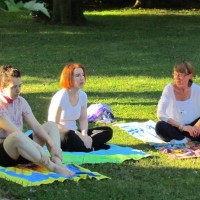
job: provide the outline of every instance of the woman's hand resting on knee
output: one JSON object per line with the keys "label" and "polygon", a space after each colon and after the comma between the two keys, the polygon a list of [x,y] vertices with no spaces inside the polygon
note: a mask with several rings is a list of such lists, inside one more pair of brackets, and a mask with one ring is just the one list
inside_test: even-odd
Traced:
{"label": "woman's hand resting on knee", "polygon": [[85,144],[86,148],[91,149],[92,147],[92,143],[93,141],[91,137],[89,136],[83,136],[82,139],[84,143],[84,146]]}
{"label": "woman's hand resting on knee", "polygon": [[80,137],[84,144],[86,148],[91,149],[92,147],[92,143],[93,141],[91,137],[87,135],[82,135],[79,131],[75,131],[76,134]]}

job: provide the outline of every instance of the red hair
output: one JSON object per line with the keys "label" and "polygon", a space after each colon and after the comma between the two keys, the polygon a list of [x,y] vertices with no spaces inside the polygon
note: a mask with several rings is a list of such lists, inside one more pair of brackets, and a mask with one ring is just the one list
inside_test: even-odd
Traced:
{"label": "red hair", "polygon": [[71,89],[73,86],[73,73],[75,69],[80,68],[83,70],[85,78],[86,80],[86,73],[85,68],[82,64],[76,63],[72,63],[74,64],[70,64],[65,66],[64,67],[62,71],[60,79],[60,83],[61,87],[67,89]]}

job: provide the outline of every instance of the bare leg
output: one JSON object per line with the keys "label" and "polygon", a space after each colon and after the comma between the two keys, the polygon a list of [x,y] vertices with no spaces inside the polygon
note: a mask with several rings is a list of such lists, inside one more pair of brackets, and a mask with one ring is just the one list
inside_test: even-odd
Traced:
{"label": "bare leg", "polygon": [[[52,140],[57,147],[60,147],[60,136],[59,131],[57,127],[56,123],[52,122],[44,122],[46,123],[42,124],[42,126],[46,132]],[[33,140],[42,146],[45,144],[44,141],[40,140],[42,139],[40,138],[35,134],[33,132]]]}
{"label": "bare leg", "polygon": [[[46,132],[47,132],[49,136],[52,140],[53,141],[54,141],[55,146],[59,148],[61,151],[60,145],[61,143],[60,134],[57,126],[56,123],[52,122],[47,122],[42,125]],[[52,161],[57,164],[61,164],[60,165],[62,164],[62,160],[59,157],[55,156],[53,158],[52,156]]]}
{"label": "bare leg", "polygon": [[53,172],[59,173],[65,176],[69,176],[73,175],[74,174],[63,165],[59,165],[51,161],[47,155],[46,157],[46,155],[42,148],[36,143],[22,133],[20,132],[14,132],[7,137],[4,142],[4,148],[10,157],[16,160],[18,159],[20,155],[26,159],[37,164],[45,166],[48,169]]}
{"label": "bare leg", "polygon": [[[42,126],[53,142],[56,147],[61,150],[60,145],[61,141],[60,143],[60,136],[56,123],[52,122],[45,122]],[[44,141],[41,140],[37,135],[38,134],[33,134],[33,139],[34,141],[42,146],[45,144]],[[62,164],[62,160],[59,157],[55,156],[51,158],[53,162],[58,164]],[[50,148],[51,147],[47,146],[49,151],[50,151]]]}
{"label": "bare leg", "polygon": [[61,140],[60,139],[60,134],[56,123],[52,122],[45,122],[42,126],[48,134],[49,136],[57,147],[60,147]]}

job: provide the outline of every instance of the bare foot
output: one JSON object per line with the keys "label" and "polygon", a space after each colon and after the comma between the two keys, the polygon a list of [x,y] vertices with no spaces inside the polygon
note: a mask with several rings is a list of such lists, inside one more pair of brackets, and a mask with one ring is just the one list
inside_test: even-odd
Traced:
{"label": "bare foot", "polygon": [[63,165],[56,165],[55,172],[61,174],[65,176],[73,176],[75,173],[68,169]]}

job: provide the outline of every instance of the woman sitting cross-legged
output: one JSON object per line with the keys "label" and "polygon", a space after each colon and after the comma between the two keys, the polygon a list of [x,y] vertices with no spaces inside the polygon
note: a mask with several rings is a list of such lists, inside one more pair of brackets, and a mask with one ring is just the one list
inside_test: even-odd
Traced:
{"label": "woman sitting cross-legged", "polygon": [[[48,122],[41,125],[34,116],[30,107],[26,100],[20,95],[21,87],[22,84],[20,71],[16,69],[11,66],[0,66],[0,165],[6,167],[11,166],[15,166],[18,164],[23,164],[32,162],[36,164],[44,166],[52,172],[59,173],[65,176],[73,175],[73,173],[65,167],[62,163],[62,152],[60,148],[60,136],[56,124],[52,122]],[[28,137],[22,132],[23,128],[23,119],[32,130],[34,132]],[[45,143],[51,155],[51,160],[46,154],[42,147]]]}
{"label": "woman sitting cross-legged", "polygon": [[[48,120],[52,121],[57,123],[61,138],[61,147],[63,151],[73,151],[88,152],[93,150],[104,149],[109,149],[109,145],[104,144],[112,138],[113,131],[110,127],[106,126],[91,128],[93,129],[88,129],[87,110],[87,95],[82,89],[85,83],[86,77],[85,71],[85,67],[80,64],[75,63],[65,66],[62,72],[60,82],[63,89],[59,90],[53,97],[49,109]],[[79,129],[78,129],[76,121],[79,121]]]}
{"label": "woman sitting cross-legged", "polygon": [[156,125],[156,132],[164,141],[169,142],[173,144],[177,144],[186,143],[190,140],[200,141],[200,86],[194,83],[192,79],[194,75],[194,67],[188,61],[184,61],[175,65],[173,71],[173,75],[174,79],[173,83],[169,83],[164,89],[161,97],[158,104],[157,115],[160,120]]}

